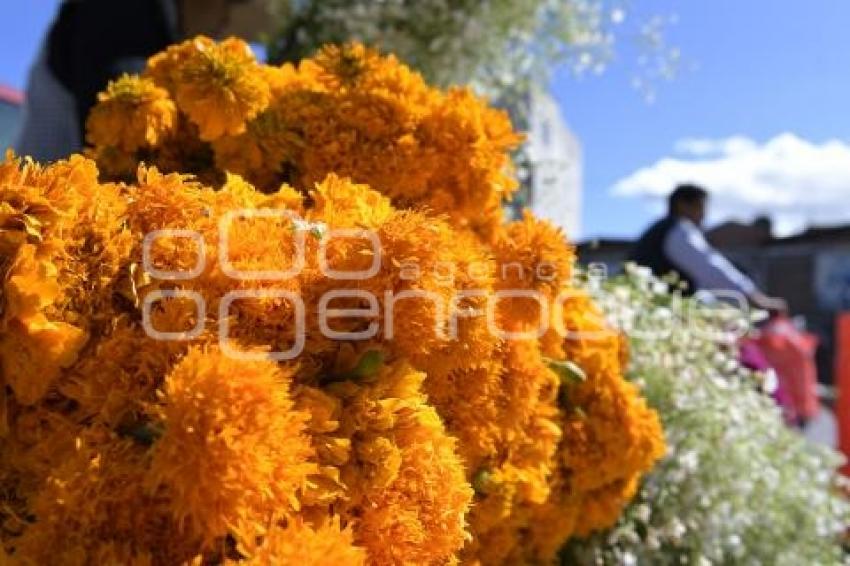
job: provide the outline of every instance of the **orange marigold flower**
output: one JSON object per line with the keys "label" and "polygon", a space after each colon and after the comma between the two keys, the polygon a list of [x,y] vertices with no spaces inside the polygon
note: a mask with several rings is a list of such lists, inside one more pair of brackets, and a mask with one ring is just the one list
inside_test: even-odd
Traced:
{"label": "orange marigold flower", "polygon": [[354,545],[351,528],[340,529],[338,520],[314,529],[299,521],[294,521],[285,527],[273,527],[264,537],[261,546],[245,561],[227,561],[226,564],[232,565],[243,564],[247,566],[274,566],[288,564],[305,566],[344,565],[358,566],[366,564],[366,553],[364,549]]}
{"label": "orange marigold flower", "polygon": [[180,110],[186,113],[192,122],[198,126],[200,139],[207,141],[214,140],[226,134],[235,135],[245,131],[246,123],[254,118],[268,105],[270,97],[269,87],[248,45],[243,41],[233,38],[217,43],[205,37],[199,37],[190,41],[191,48],[181,66],[176,81],[174,98]]}
{"label": "orange marigold flower", "polygon": [[[382,246],[384,263],[378,280],[370,283],[377,285],[377,295],[383,302],[382,309],[387,320],[392,322],[393,328],[391,344],[397,354],[417,364],[427,363],[434,351],[450,342],[448,325],[453,313],[460,307],[455,301],[456,291],[454,282],[460,266],[456,260],[455,250],[458,242],[454,232],[444,219],[413,211],[397,211],[376,233]],[[464,365],[476,360],[448,358],[452,366]],[[385,290],[393,290],[391,304],[383,301],[383,295]]]}
{"label": "orange marigold flower", "polygon": [[148,486],[166,491],[174,518],[208,542],[231,533],[248,548],[273,518],[286,516],[299,508],[298,496],[315,465],[310,460],[314,456],[304,431],[307,415],[294,410],[289,394],[289,375],[270,361],[251,362],[233,359],[216,350],[194,348],[166,376],[160,403],[152,408],[153,427],[162,429],[162,435],[153,445]]}
{"label": "orange marigold flower", "polygon": [[59,375],[61,370],[70,366],[77,360],[77,356],[88,337],[85,331],[62,322],[50,322],[41,315],[30,320],[26,326],[17,321],[8,322],[4,332],[0,333],[0,361],[5,381],[12,389],[18,401],[24,404],[34,404],[42,398]]}
{"label": "orange marigold flower", "polygon": [[126,74],[109,83],[106,90],[98,95],[98,102],[91,111],[86,121],[87,141],[97,146],[114,147],[126,152],[133,152],[140,148],[149,148],[156,147],[164,137],[172,131],[175,125],[177,111],[166,90],[155,85],[152,80]]}
{"label": "orange marigold flower", "polygon": [[0,363],[6,383],[14,390],[17,400],[25,404],[32,404],[41,399],[58,375],[61,369],[69,366],[76,360],[77,354],[87,339],[86,331],[66,323],[50,321],[42,312],[53,304],[60,292],[60,287],[56,281],[57,267],[50,262],[36,258],[37,248],[31,244],[24,244],[19,251],[15,262],[7,275],[8,279],[4,286],[6,305],[4,328],[0,332]]}
{"label": "orange marigold flower", "polygon": [[529,210],[525,210],[522,219],[506,225],[493,245],[493,249],[501,269],[497,276],[497,287],[507,289],[538,289],[553,297],[555,293],[569,283],[572,276],[575,257],[574,249],[567,241],[561,229],[547,221],[535,218]]}
{"label": "orange marigold flower", "polygon": [[132,180],[137,170],[139,162],[135,152],[129,152],[114,146],[100,146],[92,148],[88,148],[83,152],[89,158],[97,162],[100,172],[106,177],[112,180]]}
{"label": "orange marigold flower", "polygon": [[146,490],[144,484],[147,457],[146,448],[126,439],[116,439],[105,429],[82,430],[72,453],[52,470],[43,488],[33,499],[31,510],[36,519],[15,544],[15,555],[24,564],[92,564],[116,551],[123,560],[140,559],[155,550],[159,563],[178,564],[197,554],[198,542],[171,519],[162,500]]}
{"label": "orange marigold flower", "polygon": [[[635,385],[625,380],[621,368],[620,336],[609,328],[586,293],[576,293],[564,306],[564,326],[568,333],[563,345],[566,356],[583,371],[584,377],[563,382],[559,398],[564,413],[563,438],[559,447],[556,480],[564,484],[551,501],[531,509],[530,552],[539,559],[546,560],[555,553],[566,538],[573,536],[585,536],[615,523],[622,509],[634,494],[640,477],[652,467],[665,451],[663,431],[657,413],[648,406]],[[576,521],[550,521],[553,506],[578,510]],[[565,530],[558,532],[552,529],[558,524]]]}
{"label": "orange marigold flower", "polygon": [[[7,245],[10,259],[18,252],[32,258],[22,270],[32,275],[38,273],[43,283],[32,288],[43,294],[47,290],[39,285],[57,285],[47,314],[49,319],[84,327],[95,307],[104,308],[105,291],[118,268],[120,256],[129,252],[132,238],[120,223],[127,205],[119,186],[98,184],[98,170],[91,160],[75,155],[68,159],[44,167],[13,158],[0,168],[0,219],[3,223],[0,239],[0,245]],[[22,256],[5,266],[12,264],[25,262]],[[25,241],[30,248],[20,247]],[[22,291],[31,295],[33,291]]]}
{"label": "orange marigold flower", "polygon": [[383,225],[390,217],[393,211],[389,199],[365,185],[354,183],[347,179],[342,179],[334,174],[329,174],[311,193],[314,203],[311,211],[310,218],[322,221],[333,227],[375,229]]}
{"label": "orange marigold flower", "polygon": [[6,316],[18,318],[25,321],[35,317],[54,302],[60,293],[60,288],[56,280],[58,272],[56,265],[47,259],[39,257],[39,250],[34,244],[23,244],[19,249],[15,261],[7,275],[8,279],[4,286],[7,304]]}
{"label": "orange marigold flower", "polygon": [[[477,556],[486,563],[505,562],[512,545],[507,544],[508,532],[513,530],[515,537],[514,544],[521,544],[520,533],[528,528],[528,507],[546,502],[552,491],[551,478],[557,468],[556,453],[562,436],[561,417],[556,401],[558,378],[547,366],[538,350],[536,341],[507,341],[494,371],[484,379],[473,374],[456,375],[447,392],[435,395],[434,402],[445,417],[451,432],[459,437],[473,485],[476,489],[476,504],[469,518],[473,541],[464,551],[467,556]],[[476,434],[489,441],[489,447],[474,439]]]}
{"label": "orange marigold flower", "polygon": [[160,52],[155,54],[149,58],[143,76],[152,80],[159,86],[166,89],[173,96],[176,90],[176,85],[180,78],[181,68],[191,56],[195,48],[191,41],[184,42],[172,45]]}
{"label": "orange marigold flower", "polygon": [[297,390],[296,401],[297,409],[310,415],[307,427],[319,465],[318,470],[309,479],[308,486],[302,498],[304,506],[316,506],[324,512],[328,505],[344,497],[346,486],[341,482],[340,468],[349,461],[351,453],[351,439],[339,431],[342,406],[341,400],[317,388],[309,387],[302,387]]}
{"label": "orange marigold flower", "polygon": [[353,460],[343,468],[343,480],[349,488],[349,499],[344,504],[344,515],[354,520],[355,543],[366,548],[370,561],[379,564],[433,564],[450,562],[466,540],[465,520],[472,494],[461,463],[455,452],[455,440],[446,434],[438,414],[426,401],[421,389],[425,375],[415,371],[405,361],[378,368],[374,383],[360,387],[348,382],[339,384],[333,389],[346,399],[342,417],[342,431],[353,437]]}
{"label": "orange marigold flower", "polygon": [[[125,319],[115,321],[115,327],[108,335],[99,337],[99,341],[93,346],[92,355],[83,357],[57,384],[57,389],[64,395],[75,402],[74,416],[85,421],[93,420],[116,428],[127,422],[136,422],[142,417],[145,404],[154,400],[156,391],[162,379],[174,362],[188,347],[184,341],[161,341],[147,335],[143,329]],[[151,325],[159,331],[176,331],[193,326],[184,322],[177,328],[169,328],[163,319],[174,315],[173,311],[179,308],[177,301],[163,301],[159,309],[152,312]]]}

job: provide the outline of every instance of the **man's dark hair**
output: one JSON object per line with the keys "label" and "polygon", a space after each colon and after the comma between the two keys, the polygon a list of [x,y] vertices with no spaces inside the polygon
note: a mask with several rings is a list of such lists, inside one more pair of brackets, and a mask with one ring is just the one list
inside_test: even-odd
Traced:
{"label": "man's dark hair", "polygon": [[675,211],[680,203],[691,204],[705,200],[709,193],[703,188],[693,184],[682,184],[677,186],[668,198],[668,210],[671,212]]}

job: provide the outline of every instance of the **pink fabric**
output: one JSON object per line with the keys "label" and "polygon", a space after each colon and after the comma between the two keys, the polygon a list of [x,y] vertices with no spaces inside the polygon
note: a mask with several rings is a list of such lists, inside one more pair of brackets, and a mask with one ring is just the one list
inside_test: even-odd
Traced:
{"label": "pink fabric", "polygon": [[[748,338],[742,341],[739,345],[739,355],[740,361],[743,366],[756,371],[764,371],[773,370],[772,366],[762,351],[756,340]],[[776,388],[771,395],[782,411],[785,422],[790,425],[798,424],[798,416],[794,405],[793,400],[781,381],[778,381]]]}
{"label": "pink fabric", "polygon": [[817,371],[815,361],[815,354],[818,342],[814,335],[798,330],[787,316],[776,316],[767,322],[756,341],[764,356],[776,372],[781,387],[788,393],[796,416],[803,419],[810,419],[816,416],[820,409],[817,393]]}
{"label": "pink fabric", "polygon": [[771,369],[771,365],[756,342],[751,339],[746,339],[741,342],[739,349],[740,363],[751,370],[760,371]]}

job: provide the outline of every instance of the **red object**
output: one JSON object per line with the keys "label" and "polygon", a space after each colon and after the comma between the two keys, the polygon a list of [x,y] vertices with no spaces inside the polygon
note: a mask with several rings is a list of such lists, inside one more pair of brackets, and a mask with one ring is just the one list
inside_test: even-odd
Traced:
{"label": "red object", "polygon": [[[775,371],[761,349],[757,341],[752,338],[744,338],[739,345],[739,359],[741,364],[745,367],[752,370],[762,372]],[[784,388],[782,383],[777,379],[776,387],[772,394],[773,398],[781,409],[785,422],[790,426],[794,426],[798,421],[798,417],[794,405],[793,400]]]}
{"label": "red object", "polygon": [[835,369],[835,384],[837,388],[836,413],[838,424],[839,448],[848,460],[842,470],[844,474],[850,476],[850,311],[838,315],[836,322],[835,342],[836,346]]}
{"label": "red object", "polygon": [[776,372],[780,388],[789,396],[794,416],[799,420],[809,420],[816,416],[820,409],[817,393],[817,372],[815,360],[815,354],[818,342],[817,337],[812,334],[799,330],[787,316],[777,315],[767,322],[756,341],[765,357]]}
{"label": "red object", "polygon": [[0,84],[0,102],[5,102],[9,104],[18,105],[22,105],[24,98],[23,93],[17,90],[7,86]]}

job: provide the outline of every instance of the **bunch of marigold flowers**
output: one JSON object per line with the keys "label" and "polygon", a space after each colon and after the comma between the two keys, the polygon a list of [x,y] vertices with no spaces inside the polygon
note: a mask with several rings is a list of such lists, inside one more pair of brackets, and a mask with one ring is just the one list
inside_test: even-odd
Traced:
{"label": "bunch of marigold flowers", "polygon": [[622,375],[626,357],[622,337],[609,329],[587,295],[572,285],[573,251],[557,229],[530,216],[505,224],[498,204],[512,189],[508,152],[518,140],[506,117],[466,91],[434,90],[398,61],[356,46],[329,47],[297,67],[263,67],[241,41],[197,38],[154,56],[142,77],[124,77],[111,84],[88,120],[96,162],[81,156],[44,166],[9,155],[0,168],[0,370],[4,386],[0,409],[0,535],[4,557],[24,564],[487,564],[552,562],[565,541],[612,525],[665,447],[659,419]]}
{"label": "bunch of marigold flowers", "polygon": [[499,224],[501,202],[518,186],[511,175],[509,153],[521,142],[505,113],[492,108],[468,89],[437,90],[393,57],[383,57],[361,45],[329,46],[297,65],[269,66],[258,63],[245,43],[234,38],[217,43],[203,36],[170,48],[151,58],[142,76],[123,76],[110,84],[89,116],[87,138],[101,170],[113,178],[132,179],[139,161],[159,167],[160,171],[190,173],[215,186],[223,184],[226,172],[237,173],[263,191],[274,192],[284,183],[305,191],[331,173],[349,177],[383,193],[402,206],[424,206],[450,216],[455,226],[468,226],[490,236]]}

